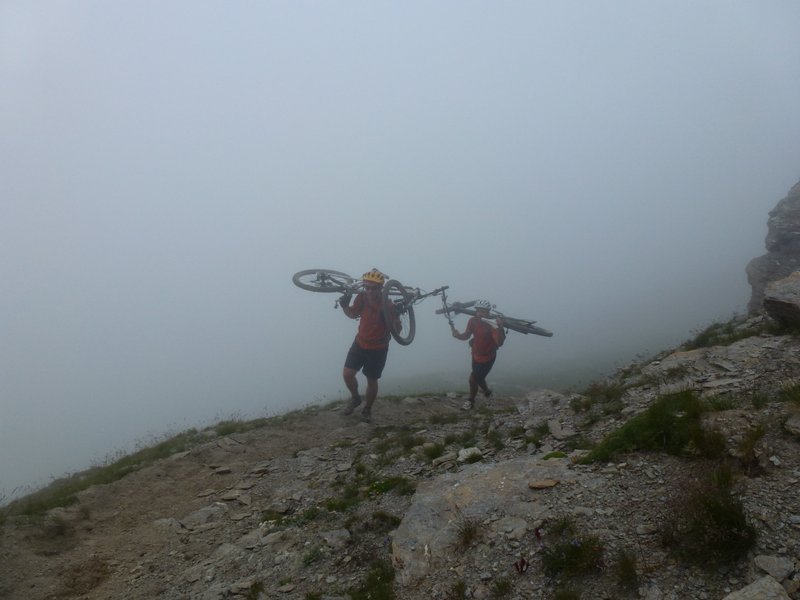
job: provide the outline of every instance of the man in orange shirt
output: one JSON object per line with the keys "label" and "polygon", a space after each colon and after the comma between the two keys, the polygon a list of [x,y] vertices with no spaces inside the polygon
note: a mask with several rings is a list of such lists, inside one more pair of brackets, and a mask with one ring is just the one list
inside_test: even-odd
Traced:
{"label": "man in orange shirt", "polygon": [[470,342],[472,349],[472,370],[469,378],[470,394],[469,399],[464,405],[464,409],[474,409],[475,398],[480,387],[487,399],[493,394],[486,384],[485,379],[495,363],[497,349],[504,344],[505,334],[502,317],[496,317],[496,328],[486,322],[492,306],[487,300],[478,300],[475,305],[476,316],[471,317],[464,332],[460,334],[451,322],[451,330],[453,337],[462,340],[473,338]]}
{"label": "man in orange shirt", "polygon": [[[342,413],[349,416],[362,401],[356,377],[357,371],[362,370],[367,380],[365,404],[361,414],[362,421],[371,422],[371,409],[378,392],[378,381],[382,374],[387,356],[390,337],[390,331],[386,321],[382,294],[385,275],[375,268],[363,275],[364,292],[358,294],[350,307],[350,296],[343,296],[339,301],[344,313],[350,319],[360,319],[357,335],[347,354],[343,371],[344,382],[351,394],[351,400]],[[388,307],[390,319],[395,319],[394,306],[390,303]]]}

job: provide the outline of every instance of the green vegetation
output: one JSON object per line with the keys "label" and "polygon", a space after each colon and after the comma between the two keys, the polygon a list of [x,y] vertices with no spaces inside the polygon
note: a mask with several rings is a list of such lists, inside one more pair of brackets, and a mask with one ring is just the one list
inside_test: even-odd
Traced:
{"label": "green vegetation", "polygon": [[396,476],[373,482],[369,489],[372,493],[383,494],[393,490],[402,495],[412,495],[416,489],[415,483],[402,476]]}
{"label": "green vegetation", "polygon": [[459,515],[455,524],[457,537],[457,544],[459,548],[464,549],[469,548],[479,538],[481,531],[481,524],[479,520],[475,518],[465,516],[459,512]]}
{"label": "green vegetation", "polygon": [[792,403],[800,406],[800,383],[796,382],[794,382],[783,385],[779,393],[779,399],[784,402]]}
{"label": "green vegetation", "polygon": [[466,594],[467,591],[465,582],[463,580],[459,580],[451,587],[450,593],[447,597],[448,600],[466,600],[467,597]]}
{"label": "green vegetation", "polygon": [[320,559],[323,555],[322,549],[318,546],[316,546],[310,550],[303,556],[302,560],[303,566],[308,566]]}
{"label": "green vegetation", "polygon": [[244,596],[245,600],[258,600],[261,595],[264,591],[264,586],[263,582],[259,581],[254,581],[250,586]]}
{"label": "green vegetation", "polygon": [[616,561],[614,565],[614,573],[618,586],[623,589],[632,591],[638,589],[639,582],[637,568],[637,557],[633,552],[627,549],[620,549],[617,555]]}
{"label": "green vegetation", "polygon": [[701,567],[732,563],[744,557],[756,542],[756,530],[747,520],[741,501],[733,494],[730,470],[722,469],[698,479],[690,480],[679,487],[680,491],[669,505],[670,510],[660,532],[662,543],[674,556],[688,563]]}
{"label": "green vegetation", "polygon": [[596,536],[579,533],[573,521],[568,517],[562,517],[549,527],[553,542],[543,546],[541,552],[542,568],[546,575],[554,577],[582,575],[598,570],[601,565],[604,547],[600,539]]}
{"label": "green vegetation", "polygon": [[159,442],[153,446],[123,457],[108,465],[93,467],[85,471],[56,480],[46,487],[25,497],[11,503],[2,511],[8,515],[39,516],[54,508],[70,506],[76,502],[78,493],[92,486],[112,483],[133,472],[158,460],[189,449],[208,438],[201,437],[194,428]]}
{"label": "green vegetation", "polygon": [[734,398],[723,396],[713,396],[706,400],[706,409],[711,412],[718,412],[730,410],[736,407],[736,402]]}
{"label": "green vegetation", "polygon": [[[76,502],[78,493],[93,486],[112,483],[159,460],[191,449],[200,444],[208,441],[208,436],[193,428],[180,433],[169,435],[147,447],[141,448],[130,454],[80,472],[57,479],[42,489],[10,503],[0,511],[0,518],[17,515],[30,516],[41,516],[53,508],[70,506]],[[234,418],[222,421],[210,427],[217,435],[228,435],[270,426],[277,426],[309,416],[339,403],[333,402],[323,406],[313,405],[281,415],[245,421]]]}
{"label": "green vegetation", "polygon": [[747,476],[751,477],[759,474],[761,470],[756,451],[756,446],[766,433],[766,428],[762,423],[748,430],[738,447],[739,459],[742,470]]}
{"label": "green vegetation", "polygon": [[507,597],[512,592],[512,582],[506,577],[502,577],[493,582],[490,590],[491,598],[500,599]]}
{"label": "green vegetation", "polygon": [[384,511],[377,511],[372,514],[371,527],[373,530],[387,532],[397,528],[401,522],[401,518]]}
{"label": "green vegetation", "polygon": [[487,434],[487,439],[492,446],[496,450],[501,450],[506,447],[501,433],[495,429],[491,429]]}
{"label": "green vegetation", "polygon": [[713,323],[695,334],[695,337],[685,342],[682,347],[688,350],[716,346],[726,346],[743,339],[764,333],[779,333],[778,329],[774,324],[766,323],[751,327],[743,327],[743,318],[734,316],[730,321],[722,323],[718,322]]}
{"label": "green vegetation", "polygon": [[567,456],[564,452],[558,451],[554,451],[548,453],[543,456],[542,460],[547,460],[555,458],[566,458]]}
{"label": "green vegetation", "polygon": [[364,582],[358,587],[350,591],[351,600],[394,600],[395,596],[393,589],[394,570],[391,564],[387,561],[377,561],[372,564]]}
{"label": "green vegetation", "polygon": [[690,444],[703,455],[716,455],[720,449],[720,442],[725,442],[717,432],[706,433],[702,430],[700,420],[704,407],[696,395],[689,390],[659,397],[646,411],[632,418],[621,427],[610,434],[580,462],[587,463],[605,461],[619,453],[639,450],[646,451],[661,451],[674,455],[679,455],[687,450]]}
{"label": "green vegetation", "polygon": [[577,591],[572,588],[560,588],[555,591],[553,596],[554,600],[581,600],[581,594]]}
{"label": "green vegetation", "polygon": [[426,446],[423,450],[423,453],[429,462],[443,455],[444,451],[444,446],[440,444],[434,444]]}
{"label": "green vegetation", "polygon": [[313,521],[319,517],[321,513],[320,509],[315,506],[298,513],[290,513],[284,514],[273,511],[263,511],[261,514],[261,521],[270,523],[273,529],[279,529],[287,527],[301,527],[308,523]]}

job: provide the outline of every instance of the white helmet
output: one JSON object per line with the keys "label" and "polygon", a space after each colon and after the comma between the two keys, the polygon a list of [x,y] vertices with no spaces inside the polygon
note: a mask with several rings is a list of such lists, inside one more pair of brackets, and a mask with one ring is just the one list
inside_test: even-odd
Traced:
{"label": "white helmet", "polygon": [[474,305],[476,309],[484,309],[488,311],[492,309],[493,305],[487,300],[477,300]]}

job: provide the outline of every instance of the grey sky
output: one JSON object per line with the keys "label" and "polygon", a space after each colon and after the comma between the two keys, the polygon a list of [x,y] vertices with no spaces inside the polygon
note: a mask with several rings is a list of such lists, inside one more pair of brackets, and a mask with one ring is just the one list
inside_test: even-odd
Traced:
{"label": "grey sky", "polygon": [[[0,378],[0,492],[72,471],[154,436],[232,415],[257,416],[343,396],[340,368],[356,325],[332,309],[334,298],[292,287],[293,271],[324,266],[357,275],[375,266],[406,283],[429,289],[449,283],[454,300],[487,297],[509,314],[537,319],[555,338],[511,335],[492,375],[498,381],[524,369],[540,385],[557,369],[602,369],[689,338],[691,330],[744,310],[749,294],[743,267],[763,250],[767,213],[800,177],[800,3],[788,1],[413,2],[37,2],[6,0],[0,4],[0,272]],[[419,332],[410,348],[391,348],[384,390],[410,386],[431,373],[467,375],[466,345],[453,340],[433,301],[418,306]]]}

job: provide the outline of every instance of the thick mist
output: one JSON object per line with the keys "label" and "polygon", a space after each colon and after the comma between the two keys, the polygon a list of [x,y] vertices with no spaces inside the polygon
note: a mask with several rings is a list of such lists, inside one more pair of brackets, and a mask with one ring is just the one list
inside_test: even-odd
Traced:
{"label": "thick mist", "polygon": [[[428,289],[447,284],[453,300],[488,299],[509,315],[531,318],[555,333],[553,339],[510,333],[489,381],[507,389],[576,384],[691,337],[691,331],[744,310],[750,293],[743,268],[764,249],[767,213],[800,177],[800,39],[796,34],[800,5],[794,1],[756,2],[509,2],[267,2],[252,4],[199,2],[37,3],[8,0],[0,4],[0,333],[0,496],[94,464],[163,435],[229,417],[251,418],[345,397],[340,368],[357,326],[333,308],[335,296],[304,291],[291,284],[294,271],[326,267],[358,275],[375,266],[406,284]],[[435,298],[417,306],[418,332],[411,347],[391,346],[382,393],[466,389],[468,346],[451,338]]]}

